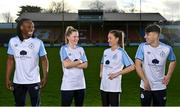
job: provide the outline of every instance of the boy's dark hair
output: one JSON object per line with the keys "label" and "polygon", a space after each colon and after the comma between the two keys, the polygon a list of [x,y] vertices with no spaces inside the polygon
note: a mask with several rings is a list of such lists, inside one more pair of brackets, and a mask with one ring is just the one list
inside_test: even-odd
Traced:
{"label": "boy's dark hair", "polygon": [[[32,20],[27,18],[23,18],[19,21],[18,21],[17,25],[16,30],[17,35],[22,42],[24,40],[21,30],[21,25],[26,21],[32,21]],[[34,39],[34,32],[32,36]]]}
{"label": "boy's dark hair", "polygon": [[161,33],[161,29],[159,25],[155,24],[152,24],[148,25],[145,29],[146,34],[147,33],[152,32],[157,32],[159,35]]}

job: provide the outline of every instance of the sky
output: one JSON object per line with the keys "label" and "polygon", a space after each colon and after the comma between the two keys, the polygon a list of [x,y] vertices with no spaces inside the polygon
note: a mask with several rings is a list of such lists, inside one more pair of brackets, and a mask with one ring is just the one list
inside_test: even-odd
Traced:
{"label": "sky", "polygon": [[[158,12],[162,15],[168,20],[180,20],[180,0],[101,0],[105,5],[104,4],[104,8],[115,8],[123,10],[127,12],[129,12],[129,11],[133,5],[136,9],[136,12],[140,12],[140,1],[141,1],[141,12]],[[0,22],[2,22],[4,21],[2,15],[2,13],[5,13],[10,12],[14,19],[18,18],[17,17],[16,15],[19,10],[20,12],[20,6],[29,5],[35,6],[39,6],[44,9],[47,9],[51,3],[53,1],[57,2],[62,0],[1,0],[0,5]],[[67,6],[71,11],[72,12],[77,12],[78,9],[88,9],[91,2],[95,1],[97,0],[63,0],[66,2]]]}

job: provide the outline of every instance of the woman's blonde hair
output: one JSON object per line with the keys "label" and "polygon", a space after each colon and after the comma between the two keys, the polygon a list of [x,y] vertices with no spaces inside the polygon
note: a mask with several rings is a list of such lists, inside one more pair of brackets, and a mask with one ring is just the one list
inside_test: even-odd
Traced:
{"label": "woman's blonde hair", "polygon": [[68,41],[67,37],[71,35],[73,32],[78,32],[78,30],[71,26],[69,26],[66,28],[65,35],[65,42],[67,45]]}

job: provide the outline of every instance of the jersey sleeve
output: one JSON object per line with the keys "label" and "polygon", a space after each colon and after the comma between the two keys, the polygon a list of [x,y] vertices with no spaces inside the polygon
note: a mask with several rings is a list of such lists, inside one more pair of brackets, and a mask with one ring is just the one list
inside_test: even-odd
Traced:
{"label": "jersey sleeve", "polygon": [[11,44],[11,40],[10,39],[8,46],[7,54],[12,55],[14,55],[14,52]]}
{"label": "jersey sleeve", "polygon": [[40,44],[39,53],[38,53],[40,57],[46,55],[47,53],[44,46],[43,42],[41,40]]}
{"label": "jersey sleeve", "polygon": [[168,55],[168,60],[171,61],[175,61],[176,59],[176,57],[173,51],[172,47],[170,47],[170,51]]}
{"label": "jersey sleeve", "polygon": [[104,52],[103,55],[101,59],[101,64],[105,63],[104,62]]}
{"label": "jersey sleeve", "polygon": [[64,46],[62,46],[60,50],[60,54],[59,52],[60,56],[62,62],[63,61],[67,59],[68,59],[68,55],[66,51]]}
{"label": "jersey sleeve", "polygon": [[87,62],[87,58],[84,50],[82,47],[82,54],[80,60],[84,61],[82,62]]}
{"label": "jersey sleeve", "polygon": [[130,58],[126,52],[126,51],[123,50],[122,59],[124,61],[122,61],[125,66],[127,67],[133,65],[134,63],[131,58]]}
{"label": "jersey sleeve", "polygon": [[135,57],[135,59],[144,60],[144,55],[143,44],[140,44],[137,50]]}

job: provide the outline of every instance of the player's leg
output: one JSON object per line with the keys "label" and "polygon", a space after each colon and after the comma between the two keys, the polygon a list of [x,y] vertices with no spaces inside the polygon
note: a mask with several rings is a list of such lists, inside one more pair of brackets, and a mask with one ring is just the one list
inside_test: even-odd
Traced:
{"label": "player's leg", "polygon": [[140,94],[141,106],[151,106],[152,94],[152,92],[150,91],[145,91],[144,89],[140,88]]}
{"label": "player's leg", "polygon": [[80,89],[82,90],[76,90],[74,93],[75,105],[76,107],[79,106],[83,106],[84,97],[85,93],[85,89]]}
{"label": "player's leg", "polygon": [[101,90],[101,96],[102,106],[109,106],[109,96],[108,92],[107,92]]}
{"label": "player's leg", "polygon": [[153,91],[153,106],[165,106],[167,98],[166,97],[166,90],[160,90],[158,91]]}
{"label": "player's leg", "polygon": [[111,106],[119,106],[119,92],[110,92],[109,95],[109,101]]}
{"label": "player's leg", "polygon": [[34,106],[40,106],[40,84],[38,83],[34,83],[36,84],[30,84],[26,86],[28,86],[28,90],[30,97],[31,101],[31,105]]}
{"label": "player's leg", "polygon": [[25,106],[26,102],[26,94],[28,89],[26,89],[28,88],[24,86],[26,85],[18,84],[13,84],[14,90],[13,92],[15,100],[15,106]]}
{"label": "player's leg", "polygon": [[61,91],[61,106],[71,106],[74,95],[74,91],[73,90],[71,91]]}

